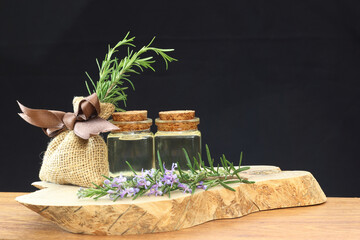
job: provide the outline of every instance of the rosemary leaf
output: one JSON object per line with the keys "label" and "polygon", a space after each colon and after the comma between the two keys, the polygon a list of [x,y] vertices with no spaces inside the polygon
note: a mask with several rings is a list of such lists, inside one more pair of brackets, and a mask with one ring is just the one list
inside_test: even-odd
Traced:
{"label": "rosemary leaf", "polygon": [[186,149],[183,148],[182,150],[183,150],[187,163],[187,165],[191,171],[192,173],[196,174],[196,171],[195,171],[190,159],[186,150]]}
{"label": "rosemary leaf", "polygon": [[165,171],[163,167],[163,164],[161,159],[159,151],[157,151],[157,155],[160,169],[161,173],[163,173],[164,175]]}
{"label": "rosemary leaf", "polygon": [[233,176],[234,175],[240,172],[245,171],[251,168],[249,167],[242,167],[237,169],[233,172]]}
{"label": "rosemary leaf", "polygon": [[211,157],[210,151],[208,146],[206,143],[205,148],[206,146],[206,151],[208,162],[212,171],[215,172],[215,170],[213,164],[214,161],[213,160]]}
{"label": "rosemary leaf", "polygon": [[137,174],[128,161],[126,161],[126,163],[129,167],[132,172],[136,175]]}
{"label": "rosemary leaf", "polygon": [[[177,61],[177,59],[171,57],[166,53],[174,51],[174,49],[165,49],[153,47],[151,45],[156,37],[151,40],[149,44],[143,47],[138,51],[129,50],[132,47],[137,47],[132,43],[136,37],[129,37],[129,31],[124,38],[116,44],[113,48],[109,45],[108,48],[108,52],[105,56],[101,64],[99,62],[96,58],[96,63],[99,70],[99,78],[97,82],[93,81],[86,71],[86,74],[94,88],[94,92],[96,92],[100,101],[112,103],[116,106],[116,110],[121,111],[123,110],[118,105],[121,100],[126,107],[126,96],[124,92],[125,88],[118,87],[124,85],[124,80],[131,85],[132,89],[135,90],[135,86],[129,78],[130,74],[141,74],[133,68],[137,67],[142,72],[146,69],[156,70],[152,66],[155,61],[152,56],[142,57],[142,54],[149,52],[153,52],[160,56],[165,62],[166,69],[168,69],[168,62]],[[120,46],[127,46],[128,48],[127,56],[123,57],[122,59],[118,59],[115,54]],[[86,87],[90,95],[92,92],[87,82],[86,82]],[[124,95],[120,100],[113,96],[119,96]]]}
{"label": "rosemary leaf", "polygon": [[219,184],[223,186],[225,188],[232,191],[234,191],[236,190],[232,188],[226,184],[222,181],[219,181]]}

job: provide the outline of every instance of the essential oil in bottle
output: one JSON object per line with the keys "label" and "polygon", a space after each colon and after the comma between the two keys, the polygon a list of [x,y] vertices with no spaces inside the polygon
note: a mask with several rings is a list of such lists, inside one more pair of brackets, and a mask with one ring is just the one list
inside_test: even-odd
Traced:
{"label": "essential oil in bottle", "polygon": [[154,144],[153,133],[149,131],[152,124],[152,120],[147,118],[147,111],[129,111],[125,112],[118,112],[113,114],[113,119],[112,123],[119,127],[120,130],[110,133],[107,138],[109,164],[110,176],[115,177],[121,174],[124,176],[130,176],[134,174],[126,162],[126,161],[130,163],[131,167],[137,172],[141,172],[142,169],[149,169],[154,168]]}
{"label": "essential oil in bottle", "polygon": [[[191,161],[194,162],[194,157],[199,161],[199,152],[201,155],[201,134],[197,127],[200,121],[199,118],[195,117],[195,111],[186,110],[184,111],[165,111],[159,113],[159,117],[155,120],[158,130],[155,134],[155,152],[159,152],[162,162],[165,163],[166,167],[170,168],[172,163],[179,163],[181,169],[188,170],[187,161],[183,149],[185,149]],[[156,164],[158,168],[158,158],[156,154]]]}

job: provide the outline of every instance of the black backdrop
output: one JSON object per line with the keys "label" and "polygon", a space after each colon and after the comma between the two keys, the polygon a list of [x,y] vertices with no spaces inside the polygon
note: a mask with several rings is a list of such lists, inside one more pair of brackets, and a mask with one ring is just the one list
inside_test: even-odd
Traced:
{"label": "black backdrop", "polygon": [[308,170],[315,176],[328,196],[360,196],[359,179],[357,175],[359,138],[360,20],[360,4],[356,1],[240,1],[64,1],[0,1],[0,35],[1,125],[1,146],[0,191],[32,191],[31,182],[38,180],[38,173],[41,163],[41,152],[45,150],[49,140],[41,130],[26,123],[18,115],[17,99],[29,107],[71,111],[71,100],[74,95],[88,95],[84,84],[86,71],[95,77],[97,73],[95,58],[102,59],[107,51],[107,44],[115,45],[130,30],[138,48],[146,44],[157,35],[154,46],[177,49],[173,54],[180,61],[170,64],[167,72],[161,59],[157,58],[156,73],[147,71],[140,75],[132,77],[137,91],[128,91],[128,109],[148,109],[150,118],[156,118],[159,110],[186,109],[195,109],[201,120],[200,129],[203,135],[203,143],[207,143],[216,159],[223,153],[232,161],[238,162],[240,152],[244,151],[244,164],[276,165],[286,170]]}

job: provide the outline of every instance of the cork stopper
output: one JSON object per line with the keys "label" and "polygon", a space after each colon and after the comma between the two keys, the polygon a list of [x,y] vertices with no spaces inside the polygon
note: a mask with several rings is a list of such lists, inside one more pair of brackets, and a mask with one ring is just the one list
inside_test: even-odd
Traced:
{"label": "cork stopper", "polygon": [[159,112],[159,118],[162,120],[189,120],[195,118],[195,111],[193,110],[175,110],[173,111],[163,111]]}
{"label": "cork stopper", "polygon": [[147,119],[147,110],[132,110],[134,111],[117,112],[113,113],[112,116],[113,120],[116,121],[142,121]]}
{"label": "cork stopper", "polygon": [[175,111],[165,111],[159,112],[159,116],[160,117],[155,120],[155,124],[157,125],[158,131],[182,131],[197,130],[197,126],[200,122],[200,119],[197,117],[195,117],[195,111],[193,110],[177,110]]}
{"label": "cork stopper", "polygon": [[112,114],[113,118],[111,122],[119,128],[119,130],[112,131],[115,132],[120,132],[139,131],[146,130],[150,128],[152,124],[152,119],[148,118],[147,117],[147,111],[145,110],[140,110],[135,111],[117,112],[116,112]]}

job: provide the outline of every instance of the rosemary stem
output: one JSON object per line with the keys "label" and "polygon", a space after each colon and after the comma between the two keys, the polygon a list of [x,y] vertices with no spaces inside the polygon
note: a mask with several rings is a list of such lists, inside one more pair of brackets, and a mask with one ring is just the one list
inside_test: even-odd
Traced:
{"label": "rosemary stem", "polygon": [[[223,176],[210,176],[204,179],[205,180],[224,180],[239,179],[237,176],[225,176],[227,177]],[[241,179],[248,180],[248,178],[244,177],[240,177]]]}
{"label": "rosemary stem", "polygon": [[[154,71],[155,71],[151,65],[156,61],[151,57],[140,58],[140,55],[146,52],[153,52],[161,56],[165,63],[167,70],[168,62],[177,61],[177,59],[173,58],[166,54],[166,52],[174,51],[174,49],[163,49],[149,46],[153,43],[154,37],[148,45],[142,47],[139,51],[135,52],[128,50],[128,55],[121,59],[119,59],[114,55],[118,50],[116,49],[122,46],[135,47],[132,43],[135,37],[128,38],[129,33],[112,48],[108,46],[108,52],[100,65],[98,60],[96,60],[99,70],[99,79],[95,84],[89,75],[88,77],[93,84],[100,101],[105,102],[113,103],[117,110],[124,111],[118,106],[118,102],[122,101],[126,107],[126,95],[124,91],[128,87],[120,87],[124,84],[125,80],[131,84],[134,90],[134,85],[128,78],[128,74],[124,73],[136,73],[138,74],[144,70],[149,68]],[[87,82],[86,85],[90,94],[92,93],[88,86]]]}

